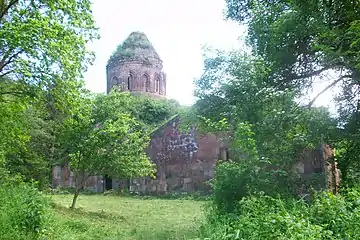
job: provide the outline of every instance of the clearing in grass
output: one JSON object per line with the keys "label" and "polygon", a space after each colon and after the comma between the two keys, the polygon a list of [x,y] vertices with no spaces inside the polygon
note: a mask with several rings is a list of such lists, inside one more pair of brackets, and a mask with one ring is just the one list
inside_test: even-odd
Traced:
{"label": "clearing in grass", "polygon": [[95,195],[88,195],[80,196],[78,202],[78,208],[70,211],[69,206],[72,195],[51,195],[54,203],[56,226],[56,239],[64,239],[68,240],[73,239],[79,240],[84,239],[106,239],[110,240],[115,239],[138,240],[144,239],[151,240],[163,240],[168,239],[177,240],[194,239],[198,234],[199,225],[203,219],[202,207],[203,201],[183,200],[145,199],[130,197],[126,197]]}

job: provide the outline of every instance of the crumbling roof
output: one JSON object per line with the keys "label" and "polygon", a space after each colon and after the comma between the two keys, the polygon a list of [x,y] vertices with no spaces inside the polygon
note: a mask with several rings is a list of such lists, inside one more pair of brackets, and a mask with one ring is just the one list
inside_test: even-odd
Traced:
{"label": "crumbling roof", "polygon": [[165,120],[160,124],[156,127],[150,131],[150,137],[152,137],[157,134],[157,133],[161,131],[171,123],[178,118],[179,118],[179,114],[176,114],[174,115],[168,119]]}
{"label": "crumbling roof", "polygon": [[127,61],[140,61],[146,63],[150,63],[155,60],[162,61],[153,46],[144,33],[140,32],[132,32],[124,42],[120,44],[110,58],[108,64],[114,61],[120,60]]}

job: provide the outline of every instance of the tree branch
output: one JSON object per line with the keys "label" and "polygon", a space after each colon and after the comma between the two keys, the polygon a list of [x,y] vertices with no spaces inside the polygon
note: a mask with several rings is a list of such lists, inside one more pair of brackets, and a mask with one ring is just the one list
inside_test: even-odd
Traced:
{"label": "tree branch", "polygon": [[8,91],[4,92],[0,92],[0,95],[13,95],[20,96],[24,94],[24,92],[22,91]]}
{"label": "tree branch", "polygon": [[13,54],[14,55],[9,56],[9,54],[4,55],[4,56],[0,62],[0,72],[2,72],[5,67],[9,64],[13,62],[13,59],[17,57],[19,54],[23,53],[23,50],[20,50]]}
{"label": "tree branch", "polygon": [[19,2],[19,0],[11,0],[7,6],[5,6],[5,0],[4,2],[3,0],[4,6],[0,6],[1,7],[0,18],[0,22],[7,13],[11,7],[15,5],[15,4]]}
{"label": "tree branch", "polygon": [[0,80],[6,76],[7,75],[11,73],[15,72],[14,68],[13,70],[10,70],[4,73],[1,73],[0,76]]}
{"label": "tree branch", "polygon": [[312,77],[321,73],[332,68],[331,66],[326,66],[328,67],[325,67],[321,69],[315,71],[309,72],[306,73],[302,75],[298,75],[294,76],[288,78],[288,80],[295,80],[307,78]]}
{"label": "tree branch", "polygon": [[324,89],[319,93],[311,100],[307,106],[310,108],[313,105],[317,98],[328,90],[333,87],[339,82],[345,78],[350,78],[353,76],[349,75],[345,75],[341,77],[333,82]]}

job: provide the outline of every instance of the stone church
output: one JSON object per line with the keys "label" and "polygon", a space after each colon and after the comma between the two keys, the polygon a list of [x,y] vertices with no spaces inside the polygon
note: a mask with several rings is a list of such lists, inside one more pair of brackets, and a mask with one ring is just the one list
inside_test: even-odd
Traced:
{"label": "stone church", "polygon": [[[163,193],[176,191],[181,192],[205,191],[209,190],[208,182],[213,176],[215,164],[218,159],[228,160],[228,153],[226,145],[223,142],[221,137],[211,133],[205,134],[201,134],[194,129],[186,133],[179,132],[179,123],[181,120],[179,116],[175,116],[152,133],[149,147],[146,150],[151,160],[156,164],[157,168],[156,179],[146,178],[125,180],[113,179],[108,176],[98,176],[89,178],[84,188],[98,192],[112,189],[116,190],[123,189],[133,192],[162,194]],[[132,32],[120,47],[120,51],[115,52],[109,61],[106,67],[107,79],[107,92],[110,92],[113,87],[117,86],[126,91],[147,96],[153,98],[166,98],[166,74],[162,71],[163,63],[153,46],[144,33],[138,32]],[[74,182],[73,175],[68,166],[54,166],[53,171],[53,186],[74,186]]]}
{"label": "stone church", "polygon": [[[113,179],[109,176],[94,176],[89,178],[85,186],[86,189],[97,192],[101,192],[112,189],[117,190],[126,190],[132,192],[151,194],[161,194],[169,192],[207,192],[210,188],[207,182],[213,177],[216,160],[229,160],[228,145],[222,136],[210,133],[202,134],[194,128],[185,133],[179,131],[179,124],[181,120],[179,116],[174,116],[152,133],[150,143],[146,151],[151,160],[157,167],[156,180],[148,177],[133,179]],[[110,59],[106,67],[107,75],[107,93],[116,85],[124,91],[128,91],[134,94],[140,94],[152,98],[166,98],[166,75],[162,70],[162,61],[145,34],[140,32],[132,32]],[[334,149],[325,143],[318,148],[304,151],[294,166],[294,172],[297,172],[302,180],[298,183],[306,182],[314,174],[321,174],[325,173],[326,177],[321,185],[336,193],[340,179],[337,164],[334,160]],[[74,176],[67,164],[53,166],[52,181],[53,187],[75,187]],[[308,187],[304,185],[299,190],[298,194],[302,195],[308,191]]]}

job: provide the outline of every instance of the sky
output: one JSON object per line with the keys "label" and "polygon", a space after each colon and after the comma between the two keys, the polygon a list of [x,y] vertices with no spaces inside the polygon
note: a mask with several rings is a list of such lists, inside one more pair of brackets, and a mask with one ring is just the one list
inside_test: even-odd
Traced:
{"label": "sky", "polygon": [[[163,70],[167,75],[167,97],[175,99],[185,106],[194,103],[193,90],[193,81],[201,76],[203,69],[203,45],[222,50],[241,49],[244,44],[243,40],[246,28],[232,21],[224,21],[225,0],[185,0],[179,1],[169,0],[93,0],[92,8],[95,20],[100,32],[101,39],[89,45],[90,49],[96,52],[96,60],[85,75],[86,88],[94,92],[106,92],[106,64],[108,59],[117,46],[125,40],[132,31],[140,31],[145,33],[163,61]],[[329,106],[331,102],[331,92],[319,97],[315,105]],[[323,83],[318,83],[313,93],[308,96],[309,99],[325,87]]]}

